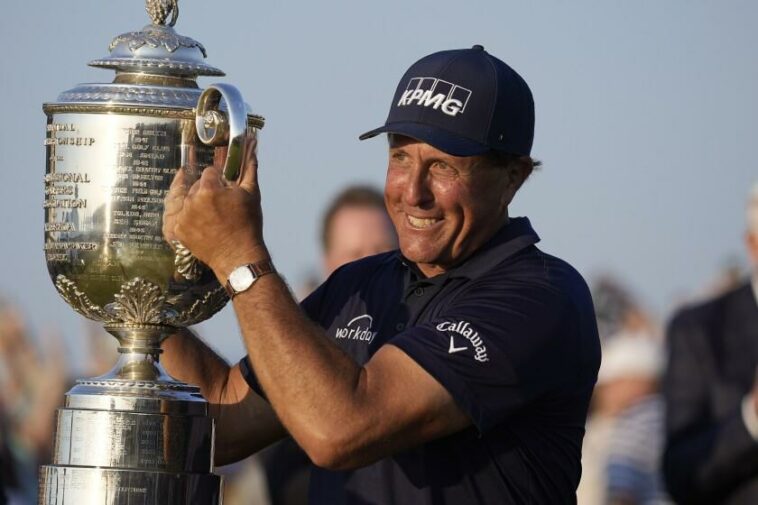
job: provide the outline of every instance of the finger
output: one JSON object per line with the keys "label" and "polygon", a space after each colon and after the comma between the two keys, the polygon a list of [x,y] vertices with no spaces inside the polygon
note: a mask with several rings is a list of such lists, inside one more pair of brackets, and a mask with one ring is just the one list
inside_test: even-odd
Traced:
{"label": "finger", "polygon": [[248,134],[245,139],[245,143],[243,152],[242,171],[239,181],[239,186],[249,192],[257,191],[258,185],[258,169],[257,146],[257,135]]}
{"label": "finger", "polygon": [[191,185],[191,186],[187,192],[187,200],[185,200],[185,204],[186,206],[188,200],[196,194],[199,190],[201,186],[201,177]]}
{"label": "finger", "polygon": [[224,146],[219,146],[214,149],[213,165],[223,171],[224,166],[227,158],[228,149],[228,145],[222,145]]}
{"label": "finger", "polygon": [[193,197],[200,189],[213,189],[224,185],[220,178],[221,170],[214,165],[209,165],[203,169],[198,180],[194,182],[187,193],[187,197]]}
{"label": "finger", "polygon": [[169,193],[179,195],[186,194],[188,188],[187,185],[187,180],[186,173],[184,167],[180,167],[176,172],[169,188]]}

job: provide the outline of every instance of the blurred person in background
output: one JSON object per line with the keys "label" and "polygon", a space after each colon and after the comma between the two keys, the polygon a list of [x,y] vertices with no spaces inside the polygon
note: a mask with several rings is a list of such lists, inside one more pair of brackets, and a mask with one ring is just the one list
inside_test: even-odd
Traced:
{"label": "blurred person in background", "polygon": [[[15,483],[16,479],[13,470],[12,460],[7,443],[8,443],[8,431],[6,425],[6,410],[0,397],[0,505],[5,505],[8,503],[7,499],[6,488]],[[6,372],[4,363],[0,360],[0,384],[2,384],[2,375]]]}
{"label": "blurred person in background", "polygon": [[55,410],[62,401],[66,385],[66,365],[60,337],[50,334],[43,335],[39,350],[25,324],[21,312],[9,304],[0,302],[0,410],[2,433],[3,452],[0,457],[3,464],[3,477],[6,481],[9,503],[15,505],[37,503],[37,473],[39,464],[50,459],[53,439]]}
{"label": "blurred person in background", "polygon": [[665,459],[666,483],[673,498],[680,504],[700,504],[753,505],[758,503],[758,384],[756,380],[756,366],[758,359],[758,184],[751,193],[747,208],[746,246],[752,265],[752,276],[737,287],[707,302],[685,308],[675,315],[668,328],[669,362],[664,384],[667,414],[667,437]]}
{"label": "blurred person in background", "polygon": [[608,340],[603,347],[603,359],[593,400],[598,412],[613,419],[606,456],[603,466],[605,505],[661,505],[669,503],[665,490],[662,473],[662,459],[664,443],[664,414],[663,401],[659,391],[664,362],[661,343],[654,335],[639,333],[623,333]]}
{"label": "blurred person in background", "polygon": [[[334,270],[347,263],[369,256],[389,251],[397,248],[397,237],[386,210],[383,194],[373,187],[361,185],[352,185],[345,188],[333,198],[323,214],[321,226],[322,279],[328,278]],[[303,505],[307,503],[310,468],[311,462],[305,454],[292,439],[288,438],[261,452],[271,501],[271,505]]]}
{"label": "blurred person in background", "polygon": [[578,502],[582,505],[661,505],[669,503],[664,490],[661,468],[664,428],[663,402],[658,392],[664,359],[658,332],[648,315],[621,284],[608,276],[595,283],[593,294],[597,308],[598,324],[601,329],[602,361],[594,393],[583,446],[583,472],[578,491]]}
{"label": "blurred person in background", "polygon": [[349,186],[337,195],[331,202],[322,219],[321,238],[323,261],[323,279],[328,278],[334,270],[347,263],[369,256],[389,251],[397,248],[397,237],[386,210],[383,193],[369,186]]}

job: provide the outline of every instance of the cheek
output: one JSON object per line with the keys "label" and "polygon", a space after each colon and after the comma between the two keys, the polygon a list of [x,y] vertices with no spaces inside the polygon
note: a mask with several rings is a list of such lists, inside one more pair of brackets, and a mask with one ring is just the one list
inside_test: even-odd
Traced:
{"label": "cheek", "polygon": [[482,212],[492,214],[493,216],[505,210],[512,196],[512,189],[502,177],[494,177],[483,180],[478,186],[471,188],[472,200],[475,204]]}
{"label": "cheek", "polygon": [[396,171],[388,170],[385,182],[385,186],[384,195],[386,204],[399,201],[402,197],[403,192],[405,185],[404,179]]}
{"label": "cheek", "polygon": [[465,215],[469,213],[476,204],[475,194],[470,189],[464,185],[444,181],[435,183],[432,188],[436,205],[440,208],[445,210],[447,213]]}

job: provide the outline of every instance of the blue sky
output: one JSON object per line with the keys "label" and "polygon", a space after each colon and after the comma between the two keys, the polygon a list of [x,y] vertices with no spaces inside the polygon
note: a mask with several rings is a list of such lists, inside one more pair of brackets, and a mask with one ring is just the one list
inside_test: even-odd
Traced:
{"label": "blue sky", "polygon": [[[205,44],[209,63],[228,72],[225,78],[202,78],[201,86],[219,80],[236,84],[254,110],[268,119],[260,141],[261,176],[267,241],[279,270],[296,286],[308,272],[318,270],[318,219],[331,195],[350,182],[383,183],[387,145],[380,139],[358,142],[357,135],[383,123],[397,81],[411,62],[432,51],[480,44],[518,70],[531,86],[535,97],[537,122],[533,154],[545,164],[517,195],[511,214],[529,216],[542,239],[542,248],[569,261],[588,277],[607,271],[620,275],[663,320],[678,299],[702,288],[722,265],[733,258],[746,264],[742,243],[745,197],[758,175],[753,150],[758,124],[758,29],[758,4],[750,1],[492,1],[276,2],[181,0],[177,31]],[[3,246],[0,250],[0,292],[20,304],[35,328],[59,327],[77,355],[77,336],[83,333],[82,320],[58,297],[46,273],[42,251],[45,118],[40,105],[80,82],[111,82],[113,72],[86,67],[86,62],[106,55],[109,42],[116,35],[148,24],[142,1],[68,0],[42,3],[11,2],[4,5],[0,36],[5,58],[0,79],[4,110],[0,139],[4,165],[0,173]],[[232,310],[228,309],[200,327],[203,334],[230,359],[242,354]]]}

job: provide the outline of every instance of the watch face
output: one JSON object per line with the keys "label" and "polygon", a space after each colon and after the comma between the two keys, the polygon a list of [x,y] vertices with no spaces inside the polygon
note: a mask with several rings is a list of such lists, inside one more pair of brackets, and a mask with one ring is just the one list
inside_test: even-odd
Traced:
{"label": "watch face", "polygon": [[251,286],[254,280],[253,274],[247,266],[242,266],[233,270],[229,277],[229,283],[235,292],[240,292],[245,290]]}

